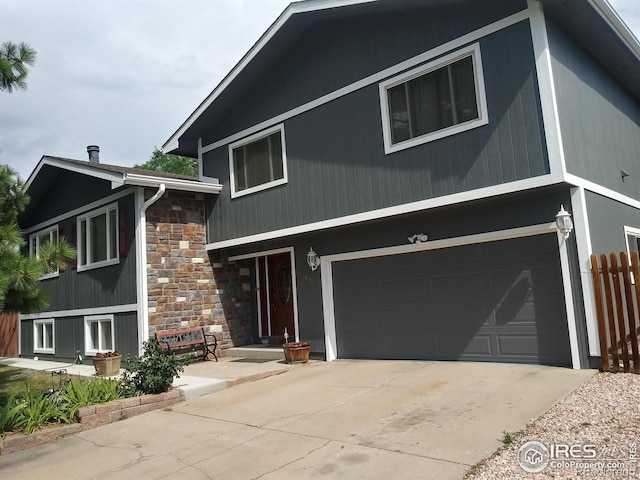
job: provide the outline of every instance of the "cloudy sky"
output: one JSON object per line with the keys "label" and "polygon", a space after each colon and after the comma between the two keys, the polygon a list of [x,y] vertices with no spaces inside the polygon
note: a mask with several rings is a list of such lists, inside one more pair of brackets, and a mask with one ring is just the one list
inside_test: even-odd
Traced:
{"label": "cloudy sky", "polygon": [[[28,90],[11,93],[0,92],[0,163],[9,164],[26,180],[42,155],[86,159],[86,145],[95,144],[101,146],[100,159],[105,163],[129,166],[147,161],[155,146],[160,147],[275,20],[288,4],[286,0],[0,0],[0,41],[26,42],[37,51],[38,58],[28,77]],[[609,0],[636,36],[640,38],[640,0]]]}

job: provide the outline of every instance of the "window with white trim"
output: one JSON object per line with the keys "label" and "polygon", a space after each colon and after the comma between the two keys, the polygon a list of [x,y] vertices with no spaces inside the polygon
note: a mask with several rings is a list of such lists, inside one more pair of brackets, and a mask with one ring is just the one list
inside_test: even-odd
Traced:
{"label": "window with white trim", "polygon": [[87,355],[92,355],[101,352],[106,352],[115,350],[114,345],[114,319],[113,315],[95,316],[85,317],[85,351]]}
{"label": "window with white trim", "polygon": [[40,353],[51,354],[55,353],[55,327],[53,319],[42,319],[38,320],[34,320],[33,326],[34,348],[34,353]]}
{"label": "window with white trim", "polygon": [[118,226],[118,204],[116,203],[91,212],[77,218],[77,229],[78,271],[119,263]]}
{"label": "window with white trim", "polygon": [[634,250],[640,254],[640,229],[632,227],[624,227],[625,236],[626,240],[627,252],[630,260],[631,254]]}
{"label": "window with white trim", "polygon": [[488,123],[485,92],[479,44],[475,44],[386,81],[380,84],[380,93],[385,149],[386,154],[459,133]]}
{"label": "window with white trim", "polygon": [[[59,234],[58,224],[44,230],[34,233],[29,236],[29,256],[40,258],[40,251],[41,247],[48,243],[52,243],[54,244],[58,242]],[[44,279],[59,276],[59,271],[56,264],[54,270],[46,274],[42,278]]]}
{"label": "window with white trim", "polygon": [[284,133],[284,125],[279,125],[270,129],[266,130],[234,143],[229,146],[229,154],[231,185],[231,198],[244,195],[283,184],[287,182],[287,172]]}

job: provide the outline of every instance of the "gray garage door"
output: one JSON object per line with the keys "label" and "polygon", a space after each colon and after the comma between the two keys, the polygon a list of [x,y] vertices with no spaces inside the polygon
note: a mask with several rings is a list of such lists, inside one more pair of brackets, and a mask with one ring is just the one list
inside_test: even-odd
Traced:
{"label": "gray garage door", "polygon": [[571,362],[568,332],[556,234],[548,234],[524,238],[430,251],[333,263],[334,296],[338,358],[463,360],[532,363],[569,366]]}

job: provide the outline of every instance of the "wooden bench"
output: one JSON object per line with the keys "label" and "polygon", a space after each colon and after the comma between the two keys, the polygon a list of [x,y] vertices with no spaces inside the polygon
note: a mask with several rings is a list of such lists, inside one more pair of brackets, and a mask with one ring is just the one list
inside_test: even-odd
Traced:
{"label": "wooden bench", "polygon": [[215,351],[217,347],[217,339],[214,334],[205,334],[203,327],[194,327],[185,329],[156,332],[156,339],[163,349],[170,353],[182,353],[187,351],[191,352],[199,350],[203,351],[202,361],[207,359],[208,354],[212,354],[217,363],[218,359]]}

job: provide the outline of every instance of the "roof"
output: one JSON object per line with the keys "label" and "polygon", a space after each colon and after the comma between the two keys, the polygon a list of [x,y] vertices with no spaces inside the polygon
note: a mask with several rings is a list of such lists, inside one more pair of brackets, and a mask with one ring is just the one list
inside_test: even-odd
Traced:
{"label": "roof", "polygon": [[[316,20],[339,15],[352,15],[358,12],[395,7],[406,4],[435,5],[444,0],[308,0],[291,3],[239,62],[165,143],[162,148],[163,152],[195,157],[198,153],[198,142],[210,121],[223,113],[237,98],[251,81],[255,80],[279,54],[294,42],[298,36]],[[606,0],[541,0],[546,13],[612,72],[631,93],[640,99],[640,43]]]}
{"label": "roof", "polygon": [[216,194],[221,191],[222,186],[217,183],[209,183],[201,181],[195,177],[167,173],[86,161],[44,155],[26,182],[27,190],[33,185],[43,168],[50,166],[104,180],[112,182],[112,189],[127,185],[137,186],[158,187],[163,183],[167,189]]}

